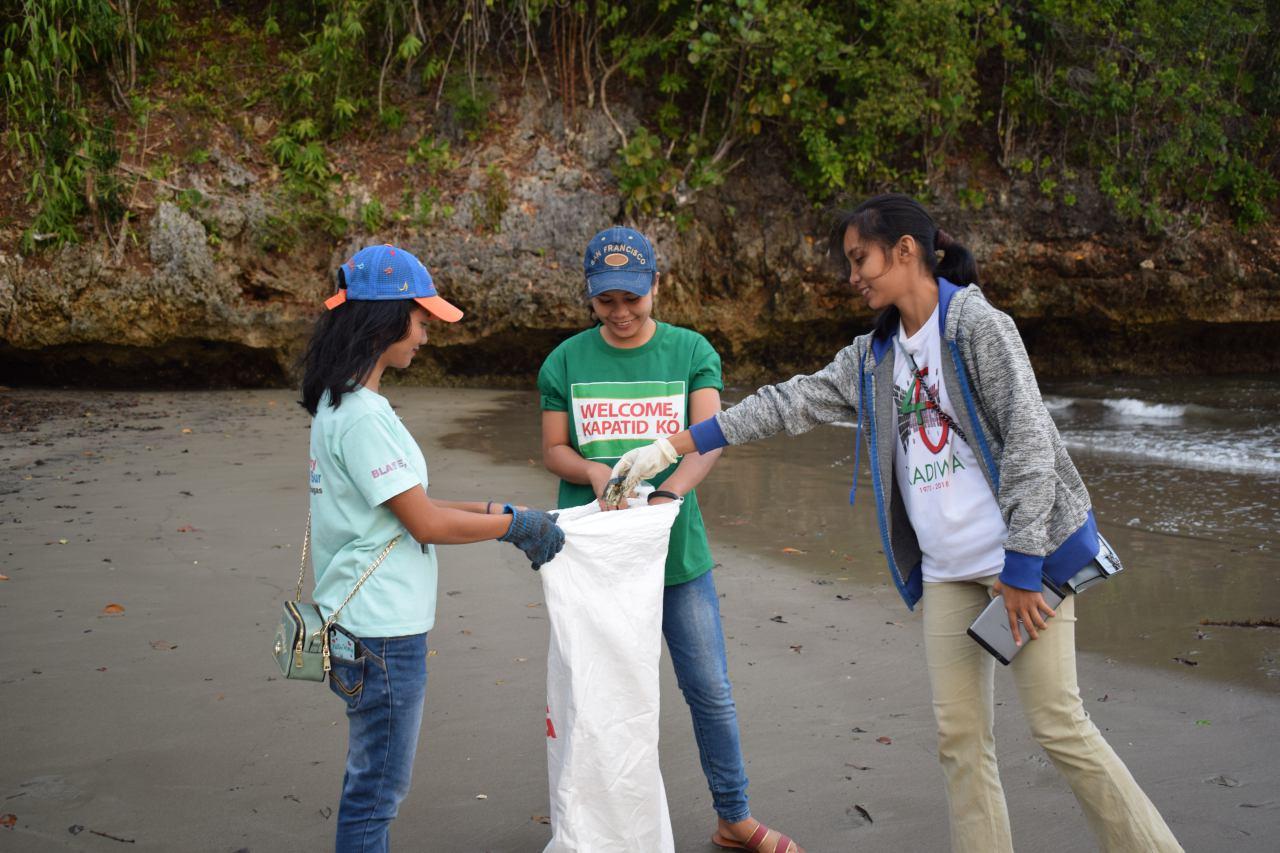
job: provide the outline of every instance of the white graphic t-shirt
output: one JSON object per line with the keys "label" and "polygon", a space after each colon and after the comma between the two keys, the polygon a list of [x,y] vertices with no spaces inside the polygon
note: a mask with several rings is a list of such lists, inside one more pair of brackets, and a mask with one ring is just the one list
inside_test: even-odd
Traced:
{"label": "white graphic t-shirt", "polygon": [[[925,387],[954,421],[955,413],[943,381],[941,344],[937,308],[915,335],[906,338],[900,325],[895,341],[894,394],[897,422],[894,468],[896,481],[921,549],[923,579],[927,582],[962,581],[1000,573],[1004,562],[1003,543],[1008,533],[994,496],[980,468],[974,451],[939,414]],[[911,358],[920,372],[913,372]]]}

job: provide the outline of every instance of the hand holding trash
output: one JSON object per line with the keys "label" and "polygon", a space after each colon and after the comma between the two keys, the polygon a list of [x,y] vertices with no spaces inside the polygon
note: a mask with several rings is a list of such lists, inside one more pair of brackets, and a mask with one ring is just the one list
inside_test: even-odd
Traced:
{"label": "hand holding trash", "polygon": [[615,479],[622,478],[621,493],[627,495],[634,491],[641,481],[648,479],[664,470],[678,460],[678,454],[670,442],[665,438],[659,438],[652,444],[632,450],[621,457],[615,465],[612,472]]}
{"label": "hand holding trash", "polygon": [[564,532],[556,523],[559,514],[527,509],[520,509],[508,505],[503,509],[513,516],[508,530],[498,540],[512,543],[523,551],[530,561],[532,569],[537,571],[560,551],[564,543]]}

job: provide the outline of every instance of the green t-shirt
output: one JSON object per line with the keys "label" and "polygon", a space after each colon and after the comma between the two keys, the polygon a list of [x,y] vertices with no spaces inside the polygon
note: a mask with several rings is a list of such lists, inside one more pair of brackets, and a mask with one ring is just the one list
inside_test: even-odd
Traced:
{"label": "green t-shirt", "polygon": [[[542,410],[568,412],[570,445],[585,458],[611,466],[626,452],[688,428],[689,394],[702,388],[723,389],[720,358],[708,341],[696,332],[659,322],[651,340],[634,350],[610,346],[602,337],[599,327],[588,329],[564,341],[544,361],[538,379]],[[713,561],[695,492],[689,491],[672,528],[666,566],[665,584],[669,586],[690,581],[712,568]],[[587,504],[596,498],[591,486],[560,481],[558,506],[562,508]],[[677,462],[650,480],[658,487],[674,472]]]}
{"label": "green t-shirt", "polygon": [[326,617],[339,606],[366,569],[395,535],[403,537],[341,612],[337,622],[359,637],[393,637],[424,633],[433,627],[437,596],[437,565],[434,547],[422,548],[383,502],[417,485],[428,486],[428,471],[422,452],[385,398],[363,387],[343,395],[338,409],[331,406],[326,392],[312,422],[310,438],[311,549],[316,582],[314,600]]}

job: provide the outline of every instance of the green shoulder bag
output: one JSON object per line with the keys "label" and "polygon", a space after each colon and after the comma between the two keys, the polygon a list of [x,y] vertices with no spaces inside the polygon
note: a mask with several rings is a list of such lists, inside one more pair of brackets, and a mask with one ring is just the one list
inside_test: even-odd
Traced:
{"label": "green shoulder bag", "polygon": [[404,534],[395,536],[366,569],[339,607],[326,620],[315,603],[301,601],[301,594],[309,551],[311,517],[308,513],[297,584],[294,599],[284,602],[280,621],[276,629],[273,647],[274,656],[284,678],[311,681],[324,681],[330,670],[330,634],[339,614],[353,596],[398,543]]}

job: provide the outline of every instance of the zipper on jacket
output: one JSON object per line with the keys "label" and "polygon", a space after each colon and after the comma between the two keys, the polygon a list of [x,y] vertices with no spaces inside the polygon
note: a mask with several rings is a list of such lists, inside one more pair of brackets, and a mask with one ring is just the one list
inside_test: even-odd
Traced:
{"label": "zipper on jacket", "polygon": [[[869,425],[868,440],[870,463],[877,514],[885,557],[893,579],[901,597],[907,602],[909,609],[914,610],[913,604],[907,600],[906,585],[897,564],[888,533],[884,494],[879,465],[878,445],[876,425],[876,413],[873,407],[871,415],[867,420]],[[875,400],[875,377],[873,373],[867,378],[864,372],[863,402],[867,399]],[[870,394],[866,394],[868,382],[870,386]]]}
{"label": "zipper on jacket", "polygon": [[989,474],[989,481],[993,487],[993,491],[998,498],[1000,479],[999,471],[995,464],[980,422],[978,418],[969,383],[956,340],[949,340],[948,344],[960,383],[962,395],[983,459]]}

